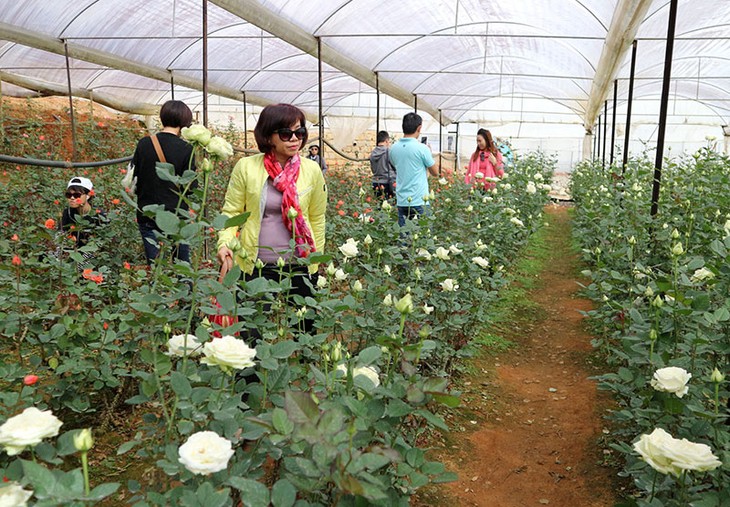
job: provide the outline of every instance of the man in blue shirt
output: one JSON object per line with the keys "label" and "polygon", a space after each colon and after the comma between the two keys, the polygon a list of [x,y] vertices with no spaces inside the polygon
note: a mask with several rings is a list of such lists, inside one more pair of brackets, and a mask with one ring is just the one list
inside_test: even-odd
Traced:
{"label": "man in blue shirt", "polygon": [[398,224],[404,227],[406,219],[412,219],[425,212],[428,204],[424,197],[429,196],[428,173],[434,176],[438,174],[432,154],[426,145],[418,142],[423,120],[417,113],[409,113],[404,116],[402,123],[404,136],[390,148],[390,159],[396,168],[396,197],[398,213]]}

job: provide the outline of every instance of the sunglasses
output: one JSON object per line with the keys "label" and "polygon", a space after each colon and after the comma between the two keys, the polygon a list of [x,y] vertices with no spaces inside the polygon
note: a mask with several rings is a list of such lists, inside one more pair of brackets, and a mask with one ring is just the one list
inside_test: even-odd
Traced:
{"label": "sunglasses", "polygon": [[77,192],[66,192],[65,194],[66,198],[69,198],[78,199],[85,194]]}
{"label": "sunglasses", "polygon": [[290,141],[293,135],[297,137],[298,140],[303,140],[307,133],[307,129],[305,127],[301,127],[293,131],[292,129],[286,128],[279,129],[274,131],[279,136],[280,140],[285,142]]}

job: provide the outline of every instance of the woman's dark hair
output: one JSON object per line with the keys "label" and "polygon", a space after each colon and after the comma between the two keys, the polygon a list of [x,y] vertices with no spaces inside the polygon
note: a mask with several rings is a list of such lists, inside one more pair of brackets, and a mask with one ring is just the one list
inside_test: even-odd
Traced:
{"label": "woman's dark hair", "polygon": [[[490,152],[496,156],[497,152],[496,146],[492,138],[490,131],[483,128],[480,128],[477,132],[476,136],[480,136],[485,139],[486,143],[486,150]],[[471,158],[472,161],[476,159],[479,155],[480,150],[477,144],[477,147]]]}
{"label": "woman's dark hair", "polygon": [[160,112],[160,119],[163,127],[181,127],[189,127],[192,123],[193,114],[189,107],[183,102],[175,100],[169,100],[162,105]]}
{"label": "woman's dark hair", "polygon": [[[289,128],[297,122],[301,127],[306,127],[306,119],[303,111],[293,105],[280,103],[266,106],[261,112],[257,123],[254,129],[254,135],[259,151],[266,153],[270,151],[273,147],[269,141],[270,138],[277,130]],[[308,133],[306,133],[301,141],[301,146],[306,145],[308,138]]]}

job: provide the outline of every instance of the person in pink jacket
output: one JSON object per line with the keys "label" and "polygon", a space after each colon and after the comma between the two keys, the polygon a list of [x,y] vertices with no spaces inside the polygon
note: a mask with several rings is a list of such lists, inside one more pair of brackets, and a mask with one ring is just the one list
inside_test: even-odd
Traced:
{"label": "person in pink jacket", "polygon": [[477,133],[477,147],[470,159],[465,177],[465,183],[481,188],[489,189],[495,186],[494,182],[483,179],[486,178],[500,178],[504,175],[502,155],[493,140],[490,132],[486,129],[480,128]]}

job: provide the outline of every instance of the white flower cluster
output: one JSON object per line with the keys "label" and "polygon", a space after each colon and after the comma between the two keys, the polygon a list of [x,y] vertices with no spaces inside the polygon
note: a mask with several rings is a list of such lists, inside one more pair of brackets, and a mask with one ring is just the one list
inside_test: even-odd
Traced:
{"label": "white flower cluster", "polygon": [[187,141],[192,144],[197,144],[205,148],[206,152],[215,159],[224,160],[233,155],[233,148],[229,142],[219,136],[214,136],[205,126],[196,124],[189,127],[185,127],[181,129],[181,136]]}

